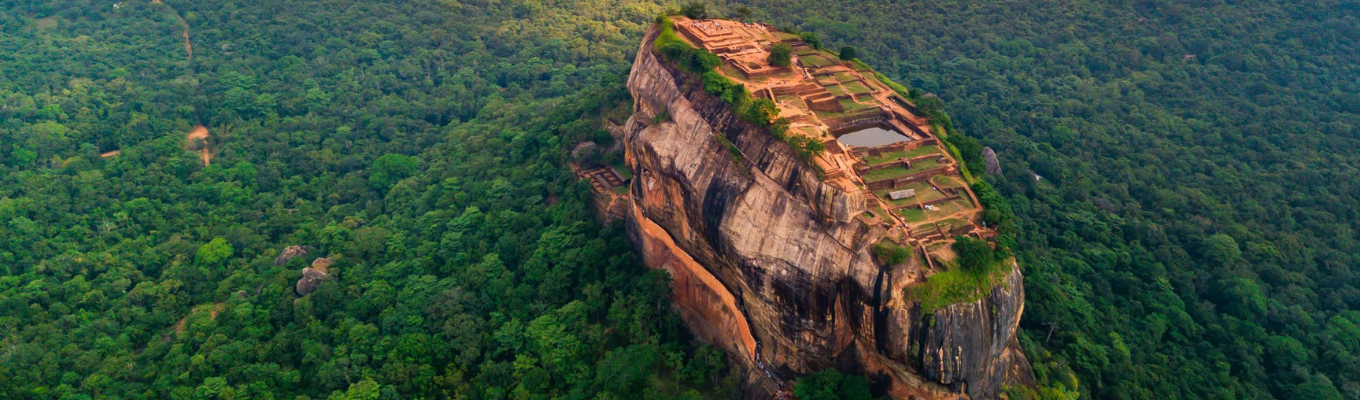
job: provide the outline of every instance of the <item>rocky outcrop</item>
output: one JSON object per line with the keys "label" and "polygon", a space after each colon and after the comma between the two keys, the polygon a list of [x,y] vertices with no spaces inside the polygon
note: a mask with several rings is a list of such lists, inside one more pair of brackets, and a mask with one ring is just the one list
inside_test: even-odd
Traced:
{"label": "rocky outcrop", "polygon": [[1023,285],[1019,268],[1013,268],[1011,273],[985,297],[974,302],[950,305],[928,317],[922,344],[922,369],[927,378],[967,392],[974,398],[995,398],[1010,373],[1018,351],[1012,343],[1024,305]]}
{"label": "rocky outcrop", "polygon": [[952,305],[933,313],[934,325],[922,318],[920,307],[902,296],[907,286],[921,282],[925,267],[916,263],[882,267],[871,255],[869,247],[887,234],[882,227],[865,224],[855,217],[865,212],[865,195],[824,184],[815,169],[799,159],[783,142],[737,118],[725,102],[704,92],[696,77],[680,72],[659,61],[649,50],[655,31],[642,44],[627,85],[635,100],[634,113],[623,128],[626,159],[636,174],[629,187],[628,229],[647,266],[669,270],[678,311],[698,337],[726,349],[746,371],[751,394],[757,398],[774,397],[800,375],[831,367],[873,376],[896,398],[994,398],[1011,360],[1005,354],[1024,305],[1019,270],[977,304]]}
{"label": "rocky outcrop", "polygon": [[304,296],[308,295],[316,291],[319,287],[322,281],[329,278],[328,267],[333,264],[332,260],[325,258],[316,258],[309,267],[305,267],[301,273],[302,275],[295,285],[295,290],[299,295]]}
{"label": "rocky outcrop", "polygon": [[982,154],[986,173],[990,175],[997,176],[1001,175],[1002,172],[997,155],[993,149],[989,147],[985,147]]}
{"label": "rocky outcrop", "polygon": [[274,262],[275,266],[282,266],[290,260],[297,257],[306,255],[308,252],[308,248],[304,246],[294,245],[285,248],[276,258]]}

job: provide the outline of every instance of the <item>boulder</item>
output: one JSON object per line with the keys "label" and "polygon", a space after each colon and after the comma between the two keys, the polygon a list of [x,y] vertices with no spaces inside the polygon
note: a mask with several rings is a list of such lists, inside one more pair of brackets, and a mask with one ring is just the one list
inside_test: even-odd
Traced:
{"label": "boulder", "polygon": [[276,258],[274,262],[275,266],[281,266],[283,265],[293,258],[305,255],[309,252],[305,246],[293,245],[285,248]]}
{"label": "boulder", "polygon": [[305,296],[314,292],[318,289],[323,280],[329,279],[329,275],[326,268],[333,264],[331,260],[324,258],[317,258],[313,263],[311,267],[307,267],[302,270],[302,275],[295,285],[296,292],[301,296]]}
{"label": "boulder", "polygon": [[986,147],[983,151],[982,156],[984,160],[985,170],[987,174],[997,176],[1001,175],[1002,171],[996,154],[992,148]]}

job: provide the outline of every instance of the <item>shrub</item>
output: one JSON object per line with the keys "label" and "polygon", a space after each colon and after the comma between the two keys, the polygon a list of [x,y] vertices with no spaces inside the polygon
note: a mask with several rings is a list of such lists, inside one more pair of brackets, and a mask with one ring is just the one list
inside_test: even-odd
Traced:
{"label": "shrub", "polygon": [[683,43],[674,41],[662,43],[658,41],[657,49],[667,61],[677,61],[685,58],[686,53],[693,50],[689,46]]}
{"label": "shrub", "polygon": [[903,246],[886,239],[883,239],[873,245],[871,250],[875,257],[881,262],[887,265],[894,265],[903,263],[909,260],[913,255],[912,248]]}
{"label": "shrub", "polygon": [[812,158],[825,152],[825,145],[815,139],[800,135],[789,137],[786,141],[793,150],[797,156],[806,161],[811,160]]}
{"label": "shrub", "polygon": [[959,236],[951,247],[957,255],[956,261],[962,270],[970,273],[979,274],[984,274],[990,272],[998,262],[996,255],[991,246],[985,241],[964,236]]}
{"label": "shrub", "polygon": [[854,47],[850,46],[843,46],[840,50],[839,55],[839,59],[847,61],[853,60],[857,58],[857,51]]}
{"label": "shrub", "polygon": [[740,116],[743,120],[763,128],[769,127],[772,120],[778,116],[779,112],[777,106],[772,100],[765,98],[760,98],[751,101],[749,105],[743,108]]}
{"label": "shrub", "polygon": [[706,50],[700,49],[696,49],[691,60],[691,68],[696,72],[706,72],[711,71],[721,65],[721,59],[714,54]]}
{"label": "shrub", "polygon": [[819,38],[815,33],[809,32],[802,32],[800,36],[803,42],[814,48],[819,50],[823,49],[823,45]]}
{"label": "shrub", "polygon": [[712,95],[721,95],[729,89],[734,83],[728,78],[715,71],[709,71],[704,73],[702,81],[706,92]]}
{"label": "shrub", "polygon": [[792,47],[784,43],[779,43],[772,46],[767,60],[772,66],[781,67],[787,67],[791,65]]}
{"label": "shrub", "polygon": [[781,141],[787,141],[788,137],[789,121],[785,118],[779,118],[773,123],[771,125],[769,129],[770,134]]}
{"label": "shrub", "polygon": [[706,6],[702,3],[697,1],[689,3],[681,8],[681,13],[687,17],[693,19],[704,19],[708,17]]}

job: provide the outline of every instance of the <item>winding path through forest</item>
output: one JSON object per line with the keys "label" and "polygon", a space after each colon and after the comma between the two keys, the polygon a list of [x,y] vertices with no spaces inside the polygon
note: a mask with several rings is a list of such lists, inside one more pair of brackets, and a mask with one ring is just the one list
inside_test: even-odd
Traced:
{"label": "winding path through forest", "polygon": [[184,46],[189,59],[193,59],[193,53],[190,38],[190,30],[186,20],[172,7],[166,5],[160,0],[152,0],[151,3],[154,6],[163,6],[165,10],[172,15],[173,15],[182,29],[182,35],[184,39]]}

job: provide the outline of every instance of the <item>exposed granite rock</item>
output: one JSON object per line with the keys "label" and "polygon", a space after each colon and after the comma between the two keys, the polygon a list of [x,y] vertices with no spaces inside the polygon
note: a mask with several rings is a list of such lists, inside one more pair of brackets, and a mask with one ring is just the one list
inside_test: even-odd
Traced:
{"label": "exposed granite rock", "polygon": [[[994,398],[1012,358],[1002,357],[1013,336],[1023,302],[1018,268],[1010,275],[1015,284],[994,291],[981,301],[1010,311],[978,315],[962,304],[935,313],[939,328],[923,324],[918,306],[900,297],[906,287],[925,278],[918,262],[882,268],[871,257],[869,246],[887,234],[881,227],[867,225],[854,217],[865,211],[865,198],[861,192],[847,192],[823,183],[814,169],[802,161],[782,141],[738,119],[725,102],[704,92],[697,79],[663,64],[649,51],[655,31],[643,41],[627,85],[635,100],[633,116],[623,125],[626,159],[636,174],[629,187],[628,233],[648,266],[670,271],[678,311],[698,337],[726,349],[745,369],[751,396],[766,399],[787,388],[795,377],[829,367],[867,374],[888,384],[894,398],[956,398],[968,395],[978,398]],[[959,359],[929,373],[923,372],[923,353]],[[721,137],[737,147],[742,157],[732,157]],[[963,333],[976,330],[985,333],[985,340]],[[663,112],[670,120],[650,125]],[[935,348],[933,344],[952,345],[953,349]]]}
{"label": "exposed granite rock", "polygon": [[990,295],[971,303],[955,304],[937,311],[925,325],[923,339],[923,369],[926,377],[967,392],[971,397],[978,399],[996,398],[1009,373],[1016,351],[1009,351],[1024,305],[1023,282],[1018,268],[1014,268],[1002,283],[993,288]]}
{"label": "exposed granite rock", "polygon": [[296,291],[300,296],[305,296],[316,291],[322,281],[329,278],[328,267],[333,263],[330,259],[324,258],[316,258],[310,266],[302,269],[302,276],[297,282],[295,286]]}
{"label": "exposed granite rock", "polygon": [[997,176],[1001,175],[1002,171],[995,151],[989,147],[985,147],[982,154],[986,173],[990,175]]}
{"label": "exposed granite rock", "polygon": [[281,266],[291,259],[297,257],[305,255],[308,253],[307,247],[296,245],[286,247],[274,261],[275,266]]}

